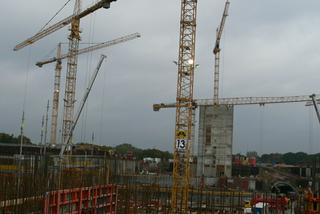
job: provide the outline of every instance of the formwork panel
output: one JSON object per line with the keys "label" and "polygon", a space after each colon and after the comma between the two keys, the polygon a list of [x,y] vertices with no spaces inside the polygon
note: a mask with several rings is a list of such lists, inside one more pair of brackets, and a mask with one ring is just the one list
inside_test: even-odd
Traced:
{"label": "formwork panel", "polygon": [[87,213],[93,213],[91,214],[102,213],[113,214],[117,213],[117,185],[101,185],[99,186],[69,189],[66,189],[49,192],[44,199],[43,214],[61,214],[72,213],[76,214]]}

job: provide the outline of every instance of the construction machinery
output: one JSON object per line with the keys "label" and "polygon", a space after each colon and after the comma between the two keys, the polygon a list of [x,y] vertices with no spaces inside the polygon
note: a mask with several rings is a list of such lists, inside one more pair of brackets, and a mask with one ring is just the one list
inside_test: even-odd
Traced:
{"label": "construction machinery", "polygon": [[[310,95],[302,95],[298,96],[290,96],[268,97],[245,97],[223,98],[219,98],[218,101],[219,105],[252,105],[256,104],[261,105],[269,104],[282,103],[306,102],[310,101]],[[211,99],[195,99],[192,105],[196,108],[198,106],[211,106],[215,104],[215,100]],[[163,108],[173,108],[177,106],[177,103],[158,103],[160,104],[155,104],[153,105],[153,109],[154,111],[158,111]]]}
{"label": "construction machinery", "polygon": [[101,0],[96,3],[92,6],[82,11],[80,10],[81,0],[75,0],[74,14],[70,16],[55,24],[49,27],[44,29],[33,36],[24,41],[17,45],[14,49],[15,51],[27,46],[56,31],[71,23],[70,33],[69,40],[69,50],[67,71],[66,78],[64,105],[63,125],[62,129],[63,141],[65,141],[72,126],[73,121],[73,117],[75,98],[76,81],[77,65],[77,60],[78,50],[80,38],[80,19],[86,16],[103,7],[107,9],[110,8],[110,3],[117,0]]}
{"label": "construction machinery", "polygon": [[52,145],[56,145],[57,121],[58,116],[59,102],[60,86],[61,78],[62,62],[60,58],[61,56],[61,43],[59,43],[57,49],[57,59],[55,69],[54,86],[53,97],[52,106],[51,125],[50,144]]}
{"label": "construction machinery", "polygon": [[225,4],[225,6],[223,14],[220,25],[219,26],[217,29],[217,32],[215,45],[213,50],[214,56],[215,54],[214,79],[214,97],[213,97],[215,105],[216,104],[218,104],[219,92],[219,80],[220,62],[220,50],[221,52],[220,46],[220,42],[225,24],[227,16],[228,16],[228,11],[230,3],[229,0],[227,0]]}
{"label": "construction machinery", "polygon": [[[44,29],[37,33],[33,36],[29,38],[15,46],[13,50],[16,51],[21,49],[36,42],[37,41],[64,27],[65,26],[70,24],[73,20],[80,19],[90,14],[103,7],[103,8],[108,9],[110,6],[111,2],[115,1],[117,0],[100,0],[100,1],[94,4],[86,9],[82,11],[72,15],[62,20],[51,26]],[[79,2],[75,4],[80,6]],[[80,8],[76,9],[79,11]]]}
{"label": "construction machinery", "polygon": [[196,26],[197,2],[196,0],[181,0],[180,34],[179,47],[178,70],[177,91],[176,100],[177,104],[176,111],[175,134],[173,171],[173,182],[171,204],[172,213],[188,213],[188,198],[190,178],[190,154],[192,130],[193,92],[195,60],[195,48]]}
{"label": "construction machinery", "polygon": [[[132,34],[131,34],[108,41],[100,43],[84,48],[78,50],[78,55],[86,53],[97,50],[103,48],[108,47],[121,43],[142,37],[140,33],[134,33]],[[69,53],[65,53],[58,56],[43,60],[36,63],[36,64],[38,67],[42,67],[44,65],[52,63],[57,61],[62,60],[68,57],[69,57]],[[59,44],[58,47],[60,46]],[[59,52],[58,50],[57,53]]]}
{"label": "construction machinery", "polygon": [[261,204],[263,209],[266,207],[276,210],[277,212],[284,213],[284,211],[288,208],[289,200],[290,199],[285,196],[270,196],[260,195],[256,195],[256,196],[252,198],[250,203],[251,203],[253,211],[253,213],[260,213],[262,212],[258,210],[258,204]]}
{"label": "construction machinery", "polygon": [[60,158],[62,158],[64,152],[66,147],[70,142],[71,139],[78,120],[80,116],[84,106],[90,93],[91,89],[99,71],[103,61],[106,57],[105,55],[101,55],[100,59],[94,72],[87,87],[81,103],[79,109],[77,113],[73,124],[72,125],[71,129],[70,129],[65,142],[62,144],[60,154]]}
{"label": "construction machinery", "polygon": [[[59,43],[57,49],[57,53],[56,57],[54,57],[41,61],[40,61],[35,64],[39,67],[43,67],[41,66],[54,62],[56,62],[55,73],[54,83],[53,102],[52,109],[51,130],[51,134],[50,141],[51,145],[55,145],[57,137],[56,138],[57,130],[57,123],[59,103],[60,83],[61,78],[62,60],[69,57],[70,55],[69,53],[61,54],[61,43]],[[78,50],[77,53],[78,55],[86,53],[97,50],[103,48],[112,46],[121,43],[142,37],[139,33],[134,33],[116,39],[101,43],[84,48]]]}
{"label": "construction machinery", "polygon": [[[194,75],[195,63],[195,48],[196,26],[197,4],[197,0],[182,0],[181,3],[180,38],[179,45],[178,74],[177,88],[176,105],[175,141],[174,150],[173,177],[173,182],[171,208],[173,213],[188,213],[188,195],[190,179],[190,151],[192,147],[194,105],[193,96]],[[220,50],[219,46],[222,33],[229,5],[229,0],[226,3],[224,14],[217,35],[216,45],[215,46],[214,51],[216,58],[216,74],[218,77],[219,69],[219,56]],[[214,86],[218,87],[218,83]],[[218,90],[214,93],[218,94]]]}

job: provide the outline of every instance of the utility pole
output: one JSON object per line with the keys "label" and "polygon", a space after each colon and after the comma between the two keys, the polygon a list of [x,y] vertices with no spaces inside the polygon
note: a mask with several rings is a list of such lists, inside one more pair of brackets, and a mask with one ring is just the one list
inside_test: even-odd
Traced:
{"label": "utility pole", "polygon": [[47,137],[48,125],[48,121],[49,107],[49,101],[48,99],[46,110],[45,125],[44,139],[44,143],[46,146],[47,142]]}
{"label": "utility pole", "polygon": [[46,154],[47,140],[48,123],[49,105],[49,101],[48,99],[46,111],[45,125],[44,140],[44,154]]}
{"label": "utility pole", "polygon": [[19,154],[20,156],[20,160],[22,157],[23,146],[24,130],[25,114],[25,112],[23,111],[21,124],[20,133],[20,138],[21,136],[20,141],[20,150]]}
{"label": "utility pole", "polygon": [[42,152],[44,147],[42,146],[44,146],[43,143],[44,127],[44,123],[45,117],[43,114],[42,119],[41,126],[40,141],[40,155],[42,155]]}
{"label": "utility pole", "polygon": [[40,141],[40,145],[44,144],[43,143],[43,139],[44,125],[44,117],[45,117],[43,114],[42,119],[41,126]]}

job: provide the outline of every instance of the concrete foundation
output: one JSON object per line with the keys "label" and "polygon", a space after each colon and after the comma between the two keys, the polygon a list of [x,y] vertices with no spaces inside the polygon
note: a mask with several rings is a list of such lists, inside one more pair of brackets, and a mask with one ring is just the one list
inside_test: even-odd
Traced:
{"label": "concrete foundation", "polygon": [[198,149],[197,176],[202,177],[206,180],[223,176],[231,177],[232,168],[232,148],[233,126],[233,115],[234,111],[232,106],[221,105],[217,106],[199,106],[199,121],[198,144]]}

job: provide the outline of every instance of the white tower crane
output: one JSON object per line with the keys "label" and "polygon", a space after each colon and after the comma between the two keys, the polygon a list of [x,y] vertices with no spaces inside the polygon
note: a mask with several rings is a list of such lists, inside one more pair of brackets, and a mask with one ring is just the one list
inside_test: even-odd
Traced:
{"label": "white tower crane", "polygon": [[[62,65],[61,67],[62,60],[69,57],[71,53],[61,54],[61,45],[59,42],[57,50],[57,56],[41,61],[37,62],[36,65],[40,67],[47,64],[54,62],[56,62],[55,75],[54,83],[53,102],[52,109],[51,130],[51,134],[50,141],[51,145],[55,145],[56,144],[57,126],[58,112],[59,106],[59,99],[60,87],[61,73]],[[134,33],[116,39],[101,43],[94,45],[81,49],[78,50],[77,55],[83,54],[103,48],[112,46],[121,43],[142,37],[139,33]]]}
{"label": "white tower crane", "polygon": [[213,50],[214,56],[215,54],[214,79],[214,94],[213,99],[214,97],[215,104],[218,104],[219,92],[219,81],[220,63],[220,50],[221,52],[220,46],[220,42],[222,35],[223,31],[227,16],[228,16],[228,11],[230,3],[229,0],[227,0],[225,4],[225,6],[223,14],[220,25],[219,26],[217,29],[217,35],[214,49]]}
{"label": "white tower crane", "polygon": [[78,111],[75,118],[71,128],[68,134],[66,139],[63,143],[61,147],[60,154],[60,158],[62,158],[67,145],[69,144],[73,134],[73,132],[77,124],[77,122],[80,116],[84,106],[86,102],[91,90],[96,78],[101,66],[103,61],[106,57],[105,55],[101,55],[100,59],[94,72],[87,87],[81,103]]}

